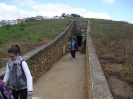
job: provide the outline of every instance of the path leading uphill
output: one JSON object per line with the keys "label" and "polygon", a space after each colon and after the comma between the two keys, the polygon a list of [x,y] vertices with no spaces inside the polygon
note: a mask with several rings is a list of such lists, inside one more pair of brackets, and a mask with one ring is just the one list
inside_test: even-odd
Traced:
{"label": "path leading uphill", "polygon": [[45,74],[40,77],[36,82],[35,81],[33,85],[34,87],[34,93],[33,95],[28,97],[28,99],[32,99],[34,97],[43,97],[39,99],[87,99],[87,90],[86,73],[85,60],[85,56],[84,54],[80,54],[80,52],[77,52],[76,55],[76,59],[74,62],[71,58],[70,53],[69,53],[65,55],[52,66],[49,70],[45,72]]}

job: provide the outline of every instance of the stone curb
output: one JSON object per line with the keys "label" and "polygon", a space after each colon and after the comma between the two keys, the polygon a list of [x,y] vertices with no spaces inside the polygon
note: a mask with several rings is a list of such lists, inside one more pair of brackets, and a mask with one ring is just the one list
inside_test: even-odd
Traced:
{"label": "stone curb", "polygon": [[[86,41],[89,41],[87,42],[88,44],[88,48],[89,54],[88,52],[89,60],[90,76],[91,78],[90,77],[91,81],[90,79],[91,82],[92,92],[93,96],[92,94],[93,99],[113,99],[113,97],[109,87],[106,79],[101,66],[97,56],[95,52],[95,50],[92,44],[92,40],[88,32],[87,35],[88,36]],[[91,30],[87,31],[89,32]]]}

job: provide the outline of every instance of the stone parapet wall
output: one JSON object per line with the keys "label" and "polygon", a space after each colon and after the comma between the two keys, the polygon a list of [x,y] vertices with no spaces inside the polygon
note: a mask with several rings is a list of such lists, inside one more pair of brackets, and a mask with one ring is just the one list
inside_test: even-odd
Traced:
{"label": "stone parapet wall", "polygon": [[69,39],[71,30],[71,23],[70,26],[67,27],[65,31],[62,32],[56,37],[52,40],[46,44],[37,49],[36,50],[34,54],[34,50],[32,55],[31,57],[28,57],[28,59],[26,59],[28,55],[29,56],[31,55],[28,54],[23,57],[28,61],[27,62],[28,64],[32,75],[34,79],[34,80],[38,78],[40,76],[48,69],[60,58],[67,52],[68,44]]}
{"label": "stone parapet wall", "polygon": [[[67,53],[68,44],[71,31],[72,27],[72,23],[70,23],[70,25],[66,27],[66,29],[57,36],[47,43],[32,51],[23,56],[24,60],[26,61],[28,65],[34,80],[35,80],[43,74],[44,74],[44,72],[50,68],[54,63],[66,53]],[[2,78],[5,73],[6,67],[5,65],[2,69],[1,67],[0,73],[0,77],[2,80]]]}
{"label": "stone parapet wall", "polygon": [[93,99],[93,95],[92,92],[93,94],[92,89],[92,83],[91,79],[90,68],[89,55],[89,48],[88,44],[89,46],[88,38],[89,40],[88,36],[90,31],[90,27],[88,25],[87,29],[86,40],[86,47],[85,60],[86,64],[85,62],[86,66],[87,80],[87,85],[88,95],[88,99]]}
{"label": "stone parapet wall", "polygon": [[92,44],[92,40],[89,34],[90,31],[89,22],[88,22],[86,42],[86,65],[87,73],[88,93],[88,99],[113,99],[113,97],[107,82],[104,74],[102,70],[102,68],[99,61]]}

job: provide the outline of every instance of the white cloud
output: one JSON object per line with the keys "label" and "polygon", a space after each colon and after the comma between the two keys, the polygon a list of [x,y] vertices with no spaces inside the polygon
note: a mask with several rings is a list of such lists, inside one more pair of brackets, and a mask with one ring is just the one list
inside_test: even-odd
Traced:
{"label": "white cloud", "polygon": [[61,4],[36,4],[38,5],[34,5],[34,7],[33,7],[36,12],[38,12],[38,14],[41,14],[45,16],[50,16],[48,17],[58,15],[59,17],[62,13],[71,14],[73,13],[78,14],[86,18],[98,18],[107,19],[111,19],[111,17],[106,13],[101,13],[87,12],[87,10],[83,8],[73,8],[67,5]]}
{"label": "white cloud", "polygon": [[111,19],[111,17],[106,13],[105,12],[101,13],[88,12],[83,16],[86,18],[94,18],[107,19]]}
{"label": "white cloud", "polygon": [[133,20],[129,22],[129,23],[133,24]]}
{"label": "white cloud", "polygon": [[[23,1],[23,5],[24,4],[26,4],[26,1],[28,5],[28,1],[31,5],[29,6],[34,10],[30,11],[27,11],[19,9],[15,6],[4,4],[6,3],[0,3],[0,20],[12,20],[20,18],[22,19],[23,18],[35,16],[40,15],[50,17],[57,15],[57,16],[61,16],[62,14],[63,13],[70,14],[74,13],[82,16],[86,18],[96,18],[109,19],[111,18],[108,14],[104,12],[105,13],[100,13],[88,12],[86,9],[82,8],[73,8],[68,5],[62,4],[37,4],[31,0],[25,0],[25,3]],[[21,0],[17,0],[17,1],[22,2]]]}
{"label": "white cloud", "polygon": [[70,14],[74,13],[78,14],[82,14],[82,13],[86,12],[86,10],[82,8],[73,8],[67,5],[61,4],[36,4],[38,5],[34,5],[34,7],[33,7],[36,12],[38,12],[38,14],[41,14],[45,16],[50,16],[48,17],[58,15],[59,16],[63,13]]}
{"label": "white cloud", "polygon": [[0,20],[14,20],[20,18],[30,17],[34,15],[34,12],[30,12],[23,10],[21,10],[14,6],[8,5],[7,5],[4,3],[0,3],[0,16],[1,14]]}
{"label": "white cloud", "polygon": [[116,1],[114,0],[102,0],[103,3],[112,4]]}

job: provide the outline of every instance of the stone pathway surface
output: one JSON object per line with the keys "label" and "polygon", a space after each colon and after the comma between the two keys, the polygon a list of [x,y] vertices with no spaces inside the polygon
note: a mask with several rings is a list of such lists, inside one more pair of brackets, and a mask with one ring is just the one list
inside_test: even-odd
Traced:
{"label": "stone pathway surface", "polygon": [[69,53],[65,55],[57,62],[47,71],[46,71],[44,75],[43,75],[35,82],[34,82],[33,86],[34,90],[34,94],[33,95],[28,97],[28,99],[32,99],[34,97],[42,97],[37,99],[87,99],[87,90],[86,73],[85,60],[85,56],[84,54],[80,54],[80,52],[77,52],[76,55],[76,59],[74,62],[72,59],[70,53]]}

